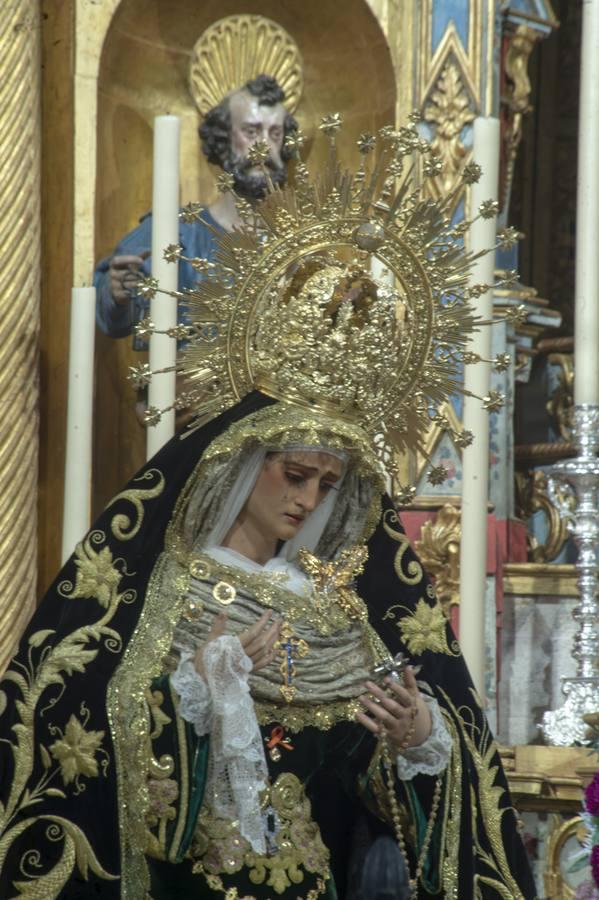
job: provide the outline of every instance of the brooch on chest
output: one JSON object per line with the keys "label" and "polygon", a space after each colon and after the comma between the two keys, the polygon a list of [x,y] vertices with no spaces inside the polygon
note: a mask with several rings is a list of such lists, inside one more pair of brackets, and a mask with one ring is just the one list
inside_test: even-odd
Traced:
{"label": "brooch on chest", "polygon": [[299,550],[298,559],[301,567],[310,578],[313,586],[313,603],[323,611],[332,603],[336,604],[351,621],[366,622],[368,618],[367,608],[354,589],[355,578],[362,573],[369,553],[364,545],[343,551],[334,560],[323,561],[305,549]]}

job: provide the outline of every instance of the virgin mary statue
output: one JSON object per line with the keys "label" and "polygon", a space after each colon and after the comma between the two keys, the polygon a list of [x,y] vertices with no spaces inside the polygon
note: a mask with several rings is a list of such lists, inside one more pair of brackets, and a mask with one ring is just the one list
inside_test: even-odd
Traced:
{"label": "virgin mary statue", "polygon": [[[408,239],[400,207],[386,191],[386,218],[376,219],[384,207],[334,170],[309,195],[273,190],[262,209],[271,236],[248,229],[226,237],[218,263],[189,301],[192,318],[180,368],[193,385],[185,398],[202,411],[118,493],[81,542],[42,602],[1,685],[0,894],[3,898],[122,898],[126,900],[346,900],[371,897],[364,861],[385,836],[401,865],[378,873],[380,897],[531,898],[535,892],[499,757],[455,638],[404,533],[386,485],[394,469],[393,448],[412,444],[440,389],[430,370],[439,355],[432,336],[461,334],[460,325],[472,323],[466,304],[439,304],[444,258],[433,255],[425,232]],[[385,241],[385,259],[399,279],[391,290],[370,277],[367,256]],[[429,228],[443,228],[426,203]]]}

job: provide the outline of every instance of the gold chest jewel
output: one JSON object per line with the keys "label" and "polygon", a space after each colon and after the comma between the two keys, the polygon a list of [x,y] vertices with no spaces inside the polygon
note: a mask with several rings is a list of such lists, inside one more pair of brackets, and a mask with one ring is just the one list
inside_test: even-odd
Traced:
{"label": "gold chest jewel", "polygon": [[325,607],[334,602],[349,619],[363,623],[369,620],[366,607],[353,588],[354,579],[362,572],[369,553],[365,546],[357,546],[342,552],[335,560],[323,561],[305,549],[299,551],[298,559],[301,566],[311,580],[313,587],[313,600],[316,607],[324,612]]}

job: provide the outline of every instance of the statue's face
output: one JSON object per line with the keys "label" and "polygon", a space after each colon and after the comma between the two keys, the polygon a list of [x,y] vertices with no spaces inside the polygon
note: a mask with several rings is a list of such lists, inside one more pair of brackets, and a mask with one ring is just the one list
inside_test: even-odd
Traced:
{"label": "statue's face", "polygon": [[266,191],[266,180],[261,168],[250,164],[248,158],[248,152],[252,145],[259,141],[265,141],[269,149],[269,157],[265,165],[274,184],[284,185],[287,178],[286,166],[281,156],[284,138],[284,125],[287,112],[281,102],[272,106],[260,104],[258,99],[244,89],[231,95],[229,101],[230,123],[230,150],[228,159],[224,161],[223,168],[235,177],[235,190],[237,194],[250,200],[263,198]]}
{"label": "statue's face", "polygon": [[251,532],[257,533],[274,542],[291,540],[302,526],[306,518],[325,498],[334,489],[343,472],[343,463],[336,457],[326,452],[290,451],[271,454],[266,461],[253,490],[237,521]]}
{"label": "statue's face", "polygon": [[[231,151],[235,162],[247,160],[250,147],[258,141],[264,141],[268,146],[271,160],[278,166],[282,166],[281,152],[284,136],[284,124],[286,113],[284,106],[280,103],[273,106],[261,105],[256,97],[244,89],[232,95],[229,101],[229,108],[231,120]],[[257,167],[252,167],[249,171],[253,174],[259,174],[261,170]]]}

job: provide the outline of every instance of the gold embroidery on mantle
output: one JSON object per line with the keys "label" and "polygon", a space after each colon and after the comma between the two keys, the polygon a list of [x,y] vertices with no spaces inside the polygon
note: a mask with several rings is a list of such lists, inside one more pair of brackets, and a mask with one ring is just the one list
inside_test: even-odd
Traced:
{"label": "gold embroidery on mantle", "polygon": [[[395,571],[399,579],[404,583],[410,585],[418,584],[423,578],[423,570],[421,565],[414,559],[410,561],[407,568],[407,573],[403,568],[403,558],[410,545],[409,540],[405,534],[400,530],[400,521],[397,513],[393,510],[387,510],[384,515],[383,520],[383,527],[388,536],[390,537],[400,545],[395,556],[394,565]],[[393,527],[395,524],[397,528]]]}
{"label": "gold embroidery on mantle", "polygon": [[[119,805],[119,830],[121,838],[121,900],[133,900],[149,891],[150,879],[145,855],[149,840],[156,843],[155,849],[160,852],[159,840],[149,836],[147,824],[151,801],[150,790],[147,777],[150,767],[149,738],[152,724],[146,697],[147,686],[161,673],[162,661],[170,650],[174,629],[184,610],[189,578],[184,577],[178,564],[165,551],[158,559],[147,587],[145,603],[133,636],[109,685],[107,707],[115,751]],[[185,804],[184,785],[180,784],[181,804]],[[164,602],[164,596],[169,596],[169,603]],[[181,749],[186,747],[184,740]]]}
{"label": "gold embroidery on mantle", "polygon": [[389,607],[383,616],[383,620],[396,620],[395,610],[402,610],[405,614],[398,617],[396,624],[401,633],[402,638],[409,652],[415,655],[420,655],[426,651],[442,653],[454,656],[460,656],[459,646],[455,640],[449,646],[447,638],[447,620],[441,606],[438,602],[431,606],[423,598],[419,599],[413,612],[407,607],[400,604],[396,604]]}
{"label": "gold embroidery on mantle", "polygon": [[133,506],[137,515],[136,521],[132,524],[130,516],[122,512],[115,515],[111,521],[111,529],[114,536],[118,539],[124,541],[130,540],[137,535],[143,522],[144,516],[144,501],[156,498],[163,492],[166,483],[163,474],[157,469],[148,469],[136,478],[134,482],[157,480],[156,484],[147,488],[130,488],[118,494],[110,501],[109,506],[114,505],[117,501],[122,500],[130,502]]}
{"label": "gold embroidery on mantle", "polygon": [[[117,878],[102,867],[83,831],[73,822],[60,816],[44,815],[27,817],[14,824],[16,818],[46,796],[67,798],[67,791],[77,795],[85,790],[84,778],[96,778],[106,774],[111,759],[101,745],[105,732],[88,728],[90,714],[84,702],[80,705],[81,722],[73,713],[63,727],[50,725],[50,731],[56,739],[47,747],[42,744],[35,746],[32,735],[36,712],[47,689],[52,686],[57,690],[44,709],[54,708],[67,686],[67,679],[75,673],[83,673],[101,650],[117,653],[121,646],[121,636],[109,625],[121,602],[133,602],[136,598],[135,590],[118,591],[124,573],[118,568],[108,548],[100,546],[107,540],[104,532],[97,530],[89,533],[75,550],[76,584],[68,580],[61,581],[57,589],[59,595],[70,600],[96,600],[102,613],[99,619],[77,629],[55,642],[55,629],[45,629],[32,633],[28,639],[29,651],[25,666],[8,669],[3,678],[15,684],[21,696],[15,703],[20,721],[13,728],[15,742],[11,742],[15,765],[7,806],[0,806],[0,868],[13,843],[32,825],[40,821],[46,822],[54,839],[63,842],[62,856],[49,871],[29,873],[23,858],[21,869],[26,879],[15,886],[23,896],[59,896],[75,867],[85,876],[90,868],[100,878],[111,880]],[[33,773],[38,751],[42,774],[37,784],[25,789]],[[55,785],[60,775],[64,790]],[[99,752],[103,757],[99,766],[96,756]]]}
{"label": "gold embroidery on mantle", "polygon": [[[56,733],[60,736],[47,748],[51,756],[59,762],[61,776],[65,787],[74,782],[76,794],[81,793],[84,788],[79,780],[81,776],[92,777],[98,777],[98,763],[96,759],[96,753],[101,749],[101,744],[104,737],[104,731],[87,730],[75,716],[71,715],[66,725],[64,733],[56,726],[51,726],[52,733]],[[43,763],[48,764],[48,759],[45,755]]]}
{"label": "gold embroidery on mantle", "polygon": [[[507,857],[502,834],[502,820],[505,814],[513,811],[512,805],[501,806],[509,797],[504,787],[495,783],[499,767],[499,759],[498,750],[485,719],[476,721],[473,709],[465,704],[456,708],[446,692],[440,689],[448,708],[452,712],[472,761],[478,777],[477,797],[471,796],[472,816],[477,817],[477,800],[483,820],[483,827],[487,834],[492,852],[486,851],[479,842],[477,829],[473,829],[474,849],[478,857],[483,860],[490,869],[497,873],[497,879],[479,876],[480,880],[494,889],[499,896],[511,900],[525,900],[511,871]],[[480,709],[480,701],[475,691],[471,689],[473,704]],[[460,753],[452,753],[452,759],[460,758]]]}
{"label": "gold embroidery on mantle", "polygon": [[190,853],[191,857],[197,861],[193,867],[194,872],[212,876],[233,875],[243,868],[247,870],[250,882],[257,885],[266,884],[280,895],[293,885],[303,884],[306,872],[326,879],[329,875],[329,852],[322,840],[318,826],[311,817],[311,806],[300,780],[293,773],[284,773],[277,778],[274,785],[263,792],[261,803],[266,826],[267,853],[263,855],[255,852],[247,840],[243,838],[234,822],[218,818],[206,807],[201,808]]}
{"label": "gold embroidery on mantle", "polygon": [[255,709],[259,724],[264,725],[279,723],[288,731],[296,733],[309,726],[315,727],[323,731],[330,730],[333,726],[342,721],[354,721],[356,712],[362,708],[358,700],[344,700],[335,702],[319,704],[312,706],[295,704],[289,705],[280,705],[272,703],[255,702]]}

